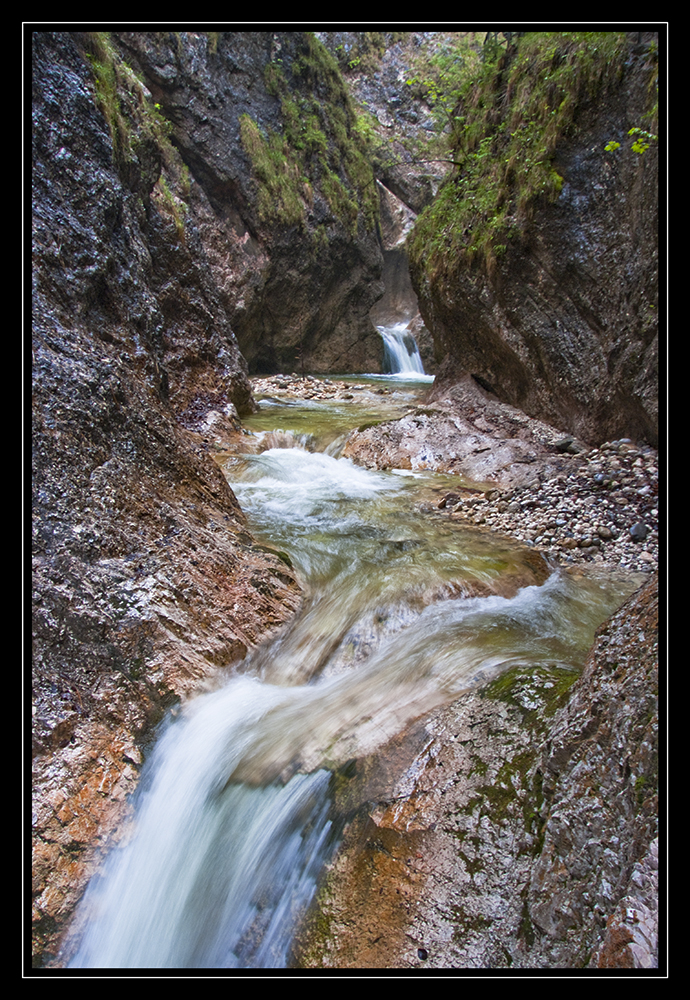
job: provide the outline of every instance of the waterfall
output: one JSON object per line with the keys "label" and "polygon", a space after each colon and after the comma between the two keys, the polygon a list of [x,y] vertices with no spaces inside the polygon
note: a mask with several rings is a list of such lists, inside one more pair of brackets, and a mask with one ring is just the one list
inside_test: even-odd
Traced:
{"label": "waterfall", "polygon": [[390,374],[405,378],[412,378],[433,381],[433,376],[426,375],[417,344],[412,333],[408,330],[409,323],[404,321],[395,324],[376,326],[384,342],[384,367]]}
{"label": "waterfall", "polygon": [[134,830],[128,844],[112,853],[101,876],[93,880],[82,905],[81,920],[86,930],[70,968],[246,968],[285,967],[295,922],[312,897],[318,874],[328,856],[330,826],[328,789],[330,774],[323,770],[293,776],[286,784],[275,782],[261,786],[229,781],[248,741],[267,717],[299,696],[299,689],[266,685],[253,678],[238,677],[220,691],[193,699],[179,719],[169,724],[141,780]]}

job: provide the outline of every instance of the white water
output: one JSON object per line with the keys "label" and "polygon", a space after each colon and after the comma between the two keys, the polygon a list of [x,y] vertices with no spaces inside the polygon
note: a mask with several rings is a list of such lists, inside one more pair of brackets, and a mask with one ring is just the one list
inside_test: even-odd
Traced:
{"label": "white water", "polygon": [[103,877],[93,880],[80,914],[87,927],[71,968],[221,968],[284,967],[294,919],[313,895],[316,877],[325,859],[330,822],[328,818],[328,772],[296,775],[288,784],[262,787],[226,783],[253,732],[269,711],[299,696],[296,689],[271,687],[249,677],[235,679],[223,690],[194,699],[178,721],[169,725],[142,780],[133,837],[127,846],[111,855]]}
{"label": "white water", "polygon": [[318,875],[337,844],[338,825],[330,797],[331,771],[381,745],[415,718],[517,663],[543,663],[569,670],[579,665],[598,623],[621,597],[554,573],[543,586],[525,587],[512,598],[443,599],[444,588],[465,578],[496,579],[514,555],[489,540],[469,541],[458,531],[438,537],[410,500],[415,481],[366,470],[325,454],[284,448],[237,458],[229,464],[228,476],[258,536],[288,553],[304,582],[306,596],[302,613],[277,641],[258,650],[223,688],[192,699],[166,727],[142,775],[130,842],[112,853],[101,876],[93,879],[76,920],[80,943],[70,968],[285,968],[289,963],[293,932],[316,890]]}
{"label": "white water", "polygon": [[426,375],[416,341],[408,329],[408,322],[401,322],[397,324],[376,326],[384,342],[384,367],[392,376],[422,381],[433,381],[434,376]]}

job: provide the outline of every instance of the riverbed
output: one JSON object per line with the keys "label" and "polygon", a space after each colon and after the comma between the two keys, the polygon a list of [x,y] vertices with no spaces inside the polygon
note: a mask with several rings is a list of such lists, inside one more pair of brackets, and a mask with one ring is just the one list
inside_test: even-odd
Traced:
{"label": "riverbed", "polygon": [[347,383],[328,398],[260,398],[261,412],[247,419],[239,448],[216,456],[247,517],[257,545],[271,548],[298,574],[304,595],[301,611],[277,639],[221,672],[216,688],[198,693],[167,720],[142,774],[131,837],[110,858],[87,892],[78,920],[85,928],[72,968],[285,968],[291,960],[293,939],[314,897],[324,868],[335,858],[348,816],[339,815],[335,791],[339,778],[428,714],[517,670],[571,678],[579,671],[598,625],[619,606],[638,581],[609,574],[571,573],[515,540],[449,519],[438,511],[438,501],[451,487],[477,487],[431,471],[365,469],[340,456],[350,428],[399,416],[416,403],[425,388],[423,382],[379,379]]}

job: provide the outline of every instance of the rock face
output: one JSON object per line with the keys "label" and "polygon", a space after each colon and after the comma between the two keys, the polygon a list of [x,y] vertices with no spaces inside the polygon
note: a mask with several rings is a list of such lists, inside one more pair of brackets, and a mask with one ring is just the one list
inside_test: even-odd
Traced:
{"label": "rock face", "polygon": [[366,218],[358,203],[373,208],[373,176],[361,153],[354,127],[354,114],[334,63],[316,39],[303,32],[225,32],[211,38],[205,33],[131,33],[121,33],[117,38],[131,64],[142,73],[157,105],[172,124],[172,136],[192,179],[189,204],[199,230],[199,248],[214,279],[230,323],[252,372],[305,371],[380,371],[381,343],[367,315],[381,292],[381,258],[373,213]]}
{"label": "rock face", "polygon": [[326,51],[308,33],[35,33],[32,38],[34,303],[33,316],[34,759],[35,961],[48,960],[59,928],[81,890],[93,852],[111,836],[141,756],[137,741],[167,705],[234,661],[282,623],[299,604],[299,589],[290,567],[279,557],[254,548],[239,507],[211,454],[239,430],[239,417],[254,410],[247,363],[257,370],[380,370],[382,343],[367,314],[382,291],[373,177],[354,130],[354,115],[339,74]]}
{"label": "rock face", "polygon": [[399,420],[353,430],[349,435],[343,451],[343,455],[367,467],[382,469],[390,468],[421,469],[452,473],[472,483],[505,488],[533,484],[564,470],[568,463],[558,454],[556,446],[563,435],[553,427],[528,417],[516,408],[502,403],[484,390],[469,375],[460,376],[443,398],[418,407]]}
{"label": "rock face", "polygon": [[[254,544],[238,504],[213,458],[255,408],[248,371],[377,371],[383,351],[369,314],[382,293],[383,257],[366,192],[373,184],[354,139],[351,111],[330,63],[304,32],[117,33],[109,40],[92,33],[36,32],[33,36],[33,684],[32,689],[34,962],[49,966],[66,922],[102,849],[117,839],[148,737],[167,707],[220,674],[286,621],[300,603],[299,585],[284,558]],[[586,438],[653,434],[649,266],[654,252],[649,227],[654,155],[612,168],[600,160],[599,143],[608,123],[594,106],[582,112],[583,145],[563,144],[563,199],[536,212],[531,229],[488,282],[459,271],[456,285],[419,288],[425,318],[446,357],[444,374],[458,389],[458,360],[506,401]],[[564,946],[571,931],[552,881],[564,867],[578,879],[576,930],[593,913],[598,923],[586,941],[598,966],[643,963],[654,921],[652,885],[653,719],[640,672],[652,662],[629,653],[647,626],[638,607],[598,641],[603,676],[592,668],[577,699],[551,730],[541,769],[548,811],[539,863],[515,868],[522,881],[531,928],[523,934],[532,961],[547,963],[584,955],[584,945]],[[590,815],[599,823],[598,792],[579,784],[583,773],[615,802],[612,828],[601,828],[598,847],[579,836]],[[410,305],[394,226],[386,247],[392,309]],[[388,178],[388,213],[404,229],[407,217],[392,192],[418,212],[411,178]],[[511,462],[527,469],[536,439],[518,414]],[[570,795],[581,798],[572,843],[559,823]],[[400,836],[384,800],[369,821]],[[501,962],[485,937],[476,943],[476,962]],[[568,374],[561,386],[557,358],[567,345]],[[521,962],[513,930],[507,930],[505,948]],[[432,953],[420,935],[415,964]],[[477,928],[490,928],[491,915],[479,907]],[[518,711],[500,702],[506,726]],[[607,746],[621,766],[607,772]],[[430,836],[424,819],[415,837]],[[631,86],[631,110],[641,95]]]}
{"label": "rock face", "polygon": [[[200,228],[182,215],[181,205],[160,178],[164,157],[171,179],[180,169],[141,84],[121,67],[119,82],[109,97],[102,89],[113,69],[88,39],[63,33],[36,33],[33,38],[34,248],[33,349],[33,806],[35,962],[49,961],[59,931],[83,887],[95,850],[113,835],[142,757],[139,742],[167,705],[234,661],[286,620],[299,604],[299,589],[291,569],[280,558],[254,548],[238,504],[208,450],[206,427],[211,414],[217,433],[228,435],[238,427],[238,415],[255,409],[246,368],[231,327],[224,290],[205,259]],[[94,75],[88,55],[100,63]]]}
{"label": "rock face", "polygon": [[415,337],[426,373],[436,372],[436,354],[432,337],[420,317],[416,295],[411,283],[405,242],[419,212],[432,201],[440,182],[449,168],[442,161],[418,159],[412,149],[433,125],[429,107],[406,82],[416,72],[415,61],[422,49],[442,44],[444,32],[319,32],[318,36],[338,60],[348,87],[366,119],[370,130],[380,209],[380,240],[383,253],[383,295],[373,306],[370,316],[377,325],[411,322],[410,331]]}
{"label": "rock face", "polygon": [[[297,967],[457,969],[658,968],[657,855],[657,580],[653,577],[599,630],[580,679],[557,670],[514,667],[479,694],[471,694],[425,720],[383,752],[389,788],[368,788],[372,801],[351,822],[344,845],[322,889],[315,914],[303,933],[294,959]],[[369,764],[360,761],[358,768],[365,785]]]}
{"label": "rock face", "polygon": [[[570,127],[556,145],[552,163],[563,184],[555,201],[542,196],[532,202],[529,215],[488,267],[476,260],[450,260],[442,275],[430,276],[426,268],[427,255],[423,242],[411,257],[412,278],[425,324],[432,333],[441,363],[436,385],[439,391],[468,371],[502,400],[594,444],[627,436],[656,445],[658,430],[657,312],[658,308],[658,153],[653,143],[642,156],[631,151],[628,129],[645,121],[655,69],[649,39],[644,45],[632,46],[621,76],[601,100],[581,98]],[[505,127],[498,105],[492,127]],[[620,140],[620,149],[606,151],[610,140]]]}
{"label": "rock face", "polygon": [[[658,581],[655,577],[600,628],[582,676],[567,706],[558,714],[548,735],[542,763],[545,823],[543,847],[531,875],[528,903],[543,957],[550,965],[561,966],[576,942],[582,956],[588,956],[590,966],[648,968],[656,965],[657,850],[658,816]],[[621,941],[621,925],[628,922],[628,946]],[[634,929],[645,922],[648,929],[641,928],[644,944]]]}

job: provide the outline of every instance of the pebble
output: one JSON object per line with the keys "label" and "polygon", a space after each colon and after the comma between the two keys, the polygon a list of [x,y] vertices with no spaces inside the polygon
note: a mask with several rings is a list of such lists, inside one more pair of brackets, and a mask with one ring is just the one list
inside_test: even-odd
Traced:
{"label": "pebble", "polygon": [[579,453],[572,459],[578,464],[571,475],[563,473],[538,485],[506,490],[491,489],[478,498],[462,499],[445,508],[453,519],[461,519],[522,540],[557,562],[568,563],[588,562],[635,572],[651,572],[658,564],[658,454],[654,448],[621,439]]}
{"label": "pebble", "polygon": [[[335,382],[329,379],[294,373],[290,375],[280,375],[252,378],[252,387],[255,395],[274,395],[279,397],[287,395],[291,398],[314,399],[328,399],[337,398],[350,400],[354,398],[353,392],[364,390],[366,386],[343,382]],[[377,394],[388,394],[389,389],[378,389]]]}
{"label": "pebble", "polygon": [[[525,542],[554,561],[568,564],[588,562],[635,572],[651,572],[658,565],[658,452],[648,445],[637,445],[625,438],[605,443],[592,450],[569,436],[556,444],[558,452],[571,455],[575,470],[570,476],[563,473],[538,485],[505,490],[494,487],[480,495],[462,496],[447,494],[438,505],[446,515],[485,527]],[[363,390],[366,386],[294,374],[252,379],[254,392],[308,398],[353,398],[353,391]]]}

